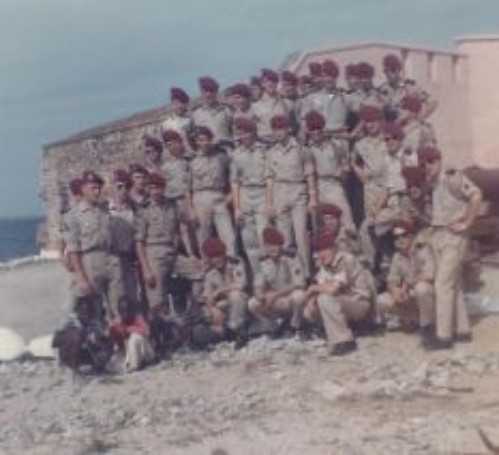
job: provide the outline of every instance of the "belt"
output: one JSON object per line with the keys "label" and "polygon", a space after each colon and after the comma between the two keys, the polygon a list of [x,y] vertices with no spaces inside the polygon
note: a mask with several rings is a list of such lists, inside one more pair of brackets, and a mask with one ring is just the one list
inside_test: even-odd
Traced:
{"label": "belt", "polygon": [[265,184],[243,184],[245,185],[241,185],[241,188],[265,188]]}
{"label": "belt", "polygon": [[161,242],[157,241],[159,242],[146,242],[146,246],[165,246],[172,247],[173,249],[174,245],[173,242]]}
{"label": "belt", "polygon": [[224,189],[222,188],[200,188],[198,189],[193,189],[194,194],[195,193],[202,192],[209,192],[224,193]]}
{"label": "belt", "polygon": [[341,179],[339,176],[329,175],[317,175],[317,178],[321,180],[330,180],[341,181]]}
{"label": "belt", "polygon": [[276,183],[293,184],[306,184],[306,181],[304,180],[300,181],[288,180],[278,179],[280,180],[275,180]]}

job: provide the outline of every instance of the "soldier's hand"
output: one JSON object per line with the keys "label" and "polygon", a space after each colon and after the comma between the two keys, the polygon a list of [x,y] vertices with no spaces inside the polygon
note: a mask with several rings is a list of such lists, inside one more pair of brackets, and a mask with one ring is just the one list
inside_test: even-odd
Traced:
{"label": "soldier's hand", "polygon": [[237,225],[241,226],[244,224],[244,220],[241,212],[239,209],[235,209],[234,211],[234,215],[235,221]]}
{"label": "soldier's hand", "polygon": [[458,221],[451,223],[447,226],[450,231],[456,234],[459,234],[465,232],[469,229],[469,224],[464,221]]}
{"label": "soldier's hand", "polygon": [[273,205],[268,205],[266,208],[267,217],[269,220],[273,220],[275,218],[276,214],[276,213],[275,209]]}
{"label": "soldier's hand", "polygon": [[156,287],[157,283],[157,279],[154,273],[147,271],[144,277],[146,283],[149,288],[153,289]]}

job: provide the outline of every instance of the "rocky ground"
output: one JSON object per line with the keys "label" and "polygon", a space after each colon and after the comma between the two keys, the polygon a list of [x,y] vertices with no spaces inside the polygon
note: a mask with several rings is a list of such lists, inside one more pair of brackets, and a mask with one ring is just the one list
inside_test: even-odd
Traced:
{"label": "rocky ground", "polygon": [[475,324],[475,342],[457,346],[449,352],[425,353],[419,346],[417,337],[398,333],[361,339],[359,352],[341,359],[328,357],[323,340],[310,341],[257,339],[237,353],[230,344],[221,345],[212,353],[178,353],[171,359],[144,371],[124,376],[113,375],[75,379],[51,361],[5,363],[0,365],[0,454],[134,454],[138,453],[183,454],[424,454],[472,454],[489,453],[478,435],[479,427],[499,446],[499,317],[489,317]]}

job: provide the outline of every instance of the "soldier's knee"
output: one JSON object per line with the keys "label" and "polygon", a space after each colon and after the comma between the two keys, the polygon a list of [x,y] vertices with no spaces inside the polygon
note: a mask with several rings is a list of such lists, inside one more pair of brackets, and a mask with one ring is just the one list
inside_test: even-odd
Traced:
{"label": "soldier's knee", "polygon": [[255,297],[253,297],[249,299],[248,304],[248,309],[250,313],[255,314],[259,312],[262,308],[263,306],[263,302],[259,299]]}
{"label": "soldier's knee", "polygon": [[386,311],[392,309],[394,305],[394,300],[390,293],[386,292],[379,295],[376,300],[376,306],[379,310],[384,311]]}

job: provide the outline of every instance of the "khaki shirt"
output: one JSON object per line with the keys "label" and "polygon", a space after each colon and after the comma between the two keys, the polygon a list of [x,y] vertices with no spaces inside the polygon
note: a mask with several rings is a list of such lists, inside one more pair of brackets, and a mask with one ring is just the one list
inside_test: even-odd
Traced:
{"label": "khaki shirt", "polygon": [[206,273],[204,279],[203,295],[207,298],[222,287],[237,285],[240,290],[245,290],[248,284],[247,274],[243,262],[237,259],[228,258],[224,271],[222,271],[212,266]]}
{"label": "khaki shirt", "polygon": [[328,92],[323,90],[310,93],[305,97],[303,99],[300,113],[303,120],[310,111],[314,110],[320,113],[324,116],[326,122],[325,131],[336,131],[345,128],[348,109],[347,101],[343,92],[339,89],[333,92]]}
{"label": "khaki shirt", "polygon": [[390,195],[396,194],[405,193],[406,189],[406,183],[404,177],[403,179],[402,170],[404,166],[404,154],[400,152],[393,155],[389,153],[386,153],[385,158],[385,187],[387,188]]}
{"label": "khaki shirt", "polygon": [[429,281],[433,281],[435,274],[435,262],[432,251],[429,246],[421,243],[415,243],[407,256],[398,251],[393,256],[387,280],[388,286],[397,286],[408,285],[412,286],[415,282],[416,278],[420,281],[424,280]]}
{"label": "khaki shirt", "polygon": [[332,139],[333,140],[325,141],[319,145],[313,144],[309,145],[307,149],[313,160],[316,174],[319,179],[323,178],[324,179],[333,178],[338,180],[342,178],[344,170],[346,169],[348,161],[348,147],[346,142]]}
{"label": "khaki shirt", "polygon": [[466,214],[471,197],[480,192],[480,189],[473,183],[460,171],[454,169],[450,169],[441,173],[436,182],[433,188],[432,197],[432,217],[431,226],[445,226],[462,218]]}
{"label": "khaki shirt", "polygon": [[356,90],[345,95],[346,103],[348,110],[351,111],[357,112],[362,105],[367,105],[381,107],[385,104],[384,100],[382,96],[378,90],[374,87],[366,91],[362,90]]}
{"label": "khaki shirt", "polygon": [[260,271],[255,275],[254,284],[255,289],[262,293],[267,292],[277,292],[282,289],[291,285],[297,288],[304,288],[306,283],[306,278],[300,261],[298,257],[291,257],[283,255],[275,261],[271,258],[264,258],[261,263]]}
{"label": "khaki shirt", "polygon": [[256,119],[257,133],[258,137],[263,138],[271,138],[272,136],[271,120],[274,115],[289,115],[285,102],[278,96],[273,99],[264,93],[261,98],[252,105],[252,110]]}
{"label": "khaki shirt", "polygon": [[397,84],[393,85],[385,81],[378,89],[379,92],[383,99],[385,104],[392,107],[399,107],[402,99],[406,96],[418,96],[424,101],[429,99],[429,94],[416,85],[415,81],[407,79],[401,79]]}
{"label": "khaki shirt", "polygon": [[192,118],[195,125],[208,127],[214,135],[214,141],[215,143],[222,140],[231,140],[230,131],[230,117],[225,107],[221,103],[211,108],[203,104],[195,109],[192,114]]}
{"label": "khaki shirt", "polygon": [[143,242],[147,245],[168,245],[175,248],[177,243],[179,228],[179,220],[176,205],[171,201],[165,198],[162,202],[158,202],[151,200],[147,207],[140,211],[137,221],[135,240],[138,242]]}
{"label": "khaki shirt", "polygon": [[232,157],[230,169],[230,175],[231,183],[236,183],[243,187],[265,187],[266,156],[266,149],[264,145],[260,143],[255,143],[249,149],[241,145],[234,150]]}
{"label": "khaki shirt", "polygon": [[190,186],[192,191],[212,190],[223,191],[227,189],[229,181],[229,172],[230,160],[226,154],[218,151],[214,151],[206,155],[198,152],[190,163]]}
{"label": "khaki shirt", "polygon": [[110,225],[111,231],[111,252],[115,254],[122,254],[131,255],[135,253],[135,240],[136,216],[131,204],[127,204],[122,206],[118,206],[111,201],[109,202],[109,211],[111,219]]}
{"label": "khaki shirt", "polygon": [[81,202],[68,213],[67,220],[67,227],[66,246],[68,252],[81,252],[83,253],[95,250],[99,250],[108,251],[111,243],[110,216],[108,212],[100,205],[90,205],[85,202]]}
{"label": "khaki shirt", "polygon": [[268,150],[267,155],[266,177],[278,182],[297,183],[301,183],[305,182],[307,177],[315,172],[313,159],[309,152],[303,147],[293,138],[290,137],[286,145],[278,143],[273,146]]}
{"label": "khaki shirt", "polygon": [[170,199],[177,199],[185,196],[188,190],[190,174],[188,160],[184,158],[177,158],[169,155],[164,161],[161,170],[166,182],[165,196]]}
{"label": "khaki shirt", "polygon": [[383,138],[380,135],[375,137],[367,136],[356,142],[354,146],[354,154],[361,158],[365,168],[368,172],[368,181],[372,181],[378,184],[383,184],[386,170],[386,156],[388,152]]}
{"label": "khaki shirt", "polygon": [[371,274],[359,261],[356,257],[345,251],[338,251],[333,261],[329,266],[320,268],[316,275],[316,283],[323,284],[336,282],[342,285],[342,289],[340,295],[356,296],[370,299],[373,298],[376,292]]}

